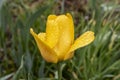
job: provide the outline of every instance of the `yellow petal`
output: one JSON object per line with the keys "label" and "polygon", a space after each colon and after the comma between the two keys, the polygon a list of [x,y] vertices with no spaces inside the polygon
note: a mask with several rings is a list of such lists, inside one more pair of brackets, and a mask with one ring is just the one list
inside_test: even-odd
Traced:
{"label": "yellow petal", "polygon": [[46,38],[46,33],[39,33],[38,36],[41,40],[45,42]]}
{"label": "yellow petal", "polygon": [[47,20],[54,20],[58,17],[56,15],[49,15]]}
{"label": "yellow petal", "polygon": [[66,15],[69,19],[73,21],[73,19],[70,13],[67,13]]}
{"label": "yellow petal", "polygon": [[[31,27],[30,32],[33,36],[36,42],[38,47],[41,52],[42,57],[48,62],[57,63],[58,59],[58,58],[55,52],[47,45],[40,39],[41,35],[41,34],[37,35],[38,34],[34,33],[33,29]],[[43,36],[43,34],[42,37],[44,40]],[[40,37],[39,38],[39,36],[40,36]]]}
{"label": "yellow petal", "polygon": [[83,47],[89,44],[93,41],[95,37],[94,36],[94,32],[90,31],[88,31],[86,32],[78,38],[76,39],[74,43],[71,47],[69,51],[70,52],[71,52],[81,47]]}
{"label": "yellow petal", "polygon": [[46,30],[46,41],[48,45],[52,48],[55,46],[58,40],[59,34],[59,28],[56,22],[55,21],[55,20],[57,16],[53,15],[49,15],[51,16],[48,16],[47,22],[46,27],[47,25]]}
{"label": "yellow petal", "polygon": [[64,60],[67,60],[73,57],[74,56],[74,52],[69,52],[71,53],[67,53],[64,58]]}
{"label": "yellow petal", "polygon": [[54,49],[57,53],[59,57],[59,60],[63,60],[64,58],[64,57],[72,44],[73,44],[74,38],[74,26],[72,17],[69,17],[72,15],[68,14],[67,13],[67,17],[66,15],[61,15],[56,18],[56,23],[58,24],[60,32],[59,39],[58,43],[57,44]]}

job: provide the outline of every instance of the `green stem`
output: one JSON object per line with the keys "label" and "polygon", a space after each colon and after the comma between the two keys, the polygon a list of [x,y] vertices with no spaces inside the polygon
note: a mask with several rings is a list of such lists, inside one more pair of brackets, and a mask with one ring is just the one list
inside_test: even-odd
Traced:
{"label": "green stem", "polygon": [[57,65],[58,69],[58,80],[62,80],[62,72],[61,68],[61,64],[60,61]]}

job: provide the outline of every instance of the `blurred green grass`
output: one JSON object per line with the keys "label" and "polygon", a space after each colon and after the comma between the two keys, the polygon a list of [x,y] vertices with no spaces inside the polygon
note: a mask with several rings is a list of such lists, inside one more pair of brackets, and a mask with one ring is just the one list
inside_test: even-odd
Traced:
{"label": "blurred green grass", "polygon": [[40,53],[33,38],[30,34],[29,31],[30,27],[33,27],[35,30],[35,32],[41,32],[45,31],[46,22],[48,14],[64,14],[68,12],[72,14],[74,20],[75,26],[75,38],[76,38],[85,31],[90,30],[94,31],[96,37],[94,42],[88,46],[84,47],[80,49],[75,52],[75,56],[70,60],[63,62],[63,67],[62,71],[63,75],[62,79],[65,80],[120,80],[120,13],[120,4],[119,0],[105,0],[107,1],[101,0],[88,0],[90,1],[84,0],[79,0],[75,1],[69,0],[8,0],[10,1],[4,0],[6,1],[2,0],[0,2],[0,80],[18,80],[22,79],[27,80],[47,80],[56,79],[57,75],[56,74],[57,70],[56,68],[56,64],[51,64],[44,61],[40,55]]}

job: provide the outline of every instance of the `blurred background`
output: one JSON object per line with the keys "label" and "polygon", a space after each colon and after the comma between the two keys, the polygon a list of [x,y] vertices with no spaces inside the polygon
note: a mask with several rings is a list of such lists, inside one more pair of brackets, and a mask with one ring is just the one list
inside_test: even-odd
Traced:
{"label": "blurred background", "polygon": [[31,26],[37,33],[41,32],[45,32],[47,16],[51,14],[56,14],[56,15],[69,13],[73,16],[75,28],[75,38],[76,38],[84,32],[88,30],[94,31],[96,37],[94,42],[88,46],[82,48],[77,50],[74,57],[70,60],[63,62],[61,70],[62,70],[62,80],[120,80],[120,0],[0,0],[0,80],[54,80],[58,78],[56,64],[53,64],[45,62],[43,58],[42,58],[33,37],[30,35],[29,30]]}

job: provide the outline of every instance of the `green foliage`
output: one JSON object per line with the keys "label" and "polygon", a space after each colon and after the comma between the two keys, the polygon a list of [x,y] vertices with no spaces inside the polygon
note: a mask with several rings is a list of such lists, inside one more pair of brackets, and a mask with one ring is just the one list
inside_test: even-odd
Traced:
{"label": "green foliage", "polygon": [[[50,14],[64,13],[65,14],[68,10],[73,16],[73,18],[75,22],[75,38],[76,38],[85,31],[90,30],[94,31],[96,37],[94,42],[88,46],[84,47],[80,49],[75,52],[75,56],[70,60],[68,60],[64,62],[62,62],[62,65],[61,70],[63,74],[62,76],[62,80],[119,80],[120,78],[120,23],[120,16],[119,12],[120,12],[119,6],[120,8],[119,2],[116,0],[114,1],[116,2],[110,1],[107,2],[103,0],[89,0],[89,1],[85,6],[85,14],[81,12],[77,11],[76,12],[72,6],[71,8],[66,6],[67,3],[74,4],[70,1],[64,0],[59,1],[57,0],[40,0],[36,1],[32,0],[11,0],[7,1],[0,3],[0,80],[6,80],[9,78],[13,80],[21,80],[19,79],[28,80],[53,80],[57,79],[58,75],[57,74],[57,68],[56,64],[53,64],[45,62],[42,58],[39,51],[33,38],[30,34],[29,31],[30,27],[33,27],[35,30],[35,32],[41,32],[45,31],[47,16]],[[60,3],[61,5],[58,4]]]}

